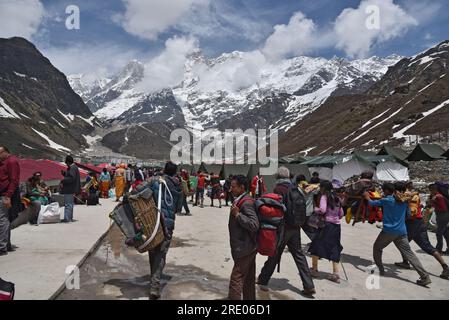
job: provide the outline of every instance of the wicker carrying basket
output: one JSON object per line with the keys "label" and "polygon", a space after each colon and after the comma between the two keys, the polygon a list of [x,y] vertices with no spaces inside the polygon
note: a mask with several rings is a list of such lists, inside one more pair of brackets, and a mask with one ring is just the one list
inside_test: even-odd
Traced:
{"label": "wicker carrying basket", "polygon": [[[157,247],[166,239],[163,230],[162,219],[158,210],[152,197],[149,199],[145,199],[140,197],[128,199],[134,214],[135,222],[141,229],[142,233],[141,238],[136,243],[136,248],[141,254],[152,250]],[[153,238],[150,242],[149,240],[152,236],[154,232],[155,234]],[[158,230],[155,230],[156,226]]]}

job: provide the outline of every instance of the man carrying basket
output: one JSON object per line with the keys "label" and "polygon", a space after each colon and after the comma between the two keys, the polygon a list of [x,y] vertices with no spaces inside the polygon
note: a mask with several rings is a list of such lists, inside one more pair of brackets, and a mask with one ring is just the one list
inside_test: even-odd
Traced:
{"label": "man carrying basket", "polygon": [[[150,187],[153,192],[154,199],[160,199],[161,203],[160,207],[163,215],[164,225],[167,232],[165,240],[157,247],[149,252],[149,260],[151,269],[150,282],[150,300],[156,300],[160,298],[161,280],[163,270],[165,266],[166,258],[171,241],[175,225],[176,212],[180,212],[182,207],[182,189],[180,181],[176,176],[177,170],[177,165],[169,161],[165,166],[162,177],[153,177],[150,181]],[[158,194],[161,189],[161,195]],[[163,186],[160,188],[160,183]]]}

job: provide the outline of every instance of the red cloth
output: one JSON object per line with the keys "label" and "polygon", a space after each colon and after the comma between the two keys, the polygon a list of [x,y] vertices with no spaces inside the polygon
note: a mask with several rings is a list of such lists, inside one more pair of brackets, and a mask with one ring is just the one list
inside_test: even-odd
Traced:
{"label": "red cloth", "polygon": [[265,194],[267,191],[266,185],[265,184],[263,178],[258,178],[258,176],[255,176],[252,180],[251,186],[251,190],[250,190],[253,195],[255,195],[258,181],[260,180],[262,190],[259,190],[260,195],[261,194]]}
{"label": "red cloth", "polygon": [[432,201],[432,206],[435,210],[437,214],[440,213],[444,213],[449,212],[448,208],[447,201],[441,193],[437,193],[435,197]]}
{"label": "red cloth", "polygon": [[205,187],[205,177],[201,175],[198,179],[198,181],[197,188],[202,189],[206,188]]}
{"label": "red cloth", "polygon": [[0,186],[1,196],[5,196],[11,198],[18,187],[20,182],[20,168],[19,163],[17,158],[11,155],[9,157],[0,163]]}

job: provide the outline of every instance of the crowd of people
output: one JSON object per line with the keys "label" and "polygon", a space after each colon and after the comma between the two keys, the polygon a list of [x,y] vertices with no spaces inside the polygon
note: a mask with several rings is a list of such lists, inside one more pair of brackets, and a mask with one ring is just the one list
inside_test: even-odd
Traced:
{"label": "crowd of people", "polygon": [[[251,181],[244,175],[230,175],[222,181],[219,174],[200,172],[190,174],[185,170],[178,171],[177,165],[169,161],[161,170],[142,169],[136,166],[121,164],[104,168],[99,176],[92,172],[82,186],[79,170],[72,157],[67,155],[65,162],[67,169],[61,171],[60,193],[64,196],[64,223],[76,222],[73,213],[75,200],[84,190],[93,205],[98,204],[98,198],[112,198],[119,202],[123,196],[143,183],[150,185],[157,198],[161,176],[166,182],[165,187],[169,189],[171,200],[167,202],[167,191],[160,195],[163,202],[161,209],[165,225],[168,231],[164,242],[149,253],[151,269],[150,291],[152,299],[160,299],[160,281],[175,226],[175,219],[184,209],[186,215],[191,215],[188,202],[203,209],[206,192],[210,199],[211,208],[218,200],[218,208],[231,205],[229,219],[230,246],[234,264],[230,280],[228,298],[234,300],[252,300],[256,298],[255,289],[257,283],[262,290],[268,290],[269,282],[287,247],[294,260],[304,287],[302,293],[308,297],[317,294],[313,279],[320,276],[318,266],[321,259],[332,262],[333,273],[328,276],[329,281],[340,283],[340,269],[341,255],[344,249],[341,243],[341,221],[354,219],[354,223],[367,220],[371,223],[382,221],[380,234],[373,243],[373,258],[381,276],[386,274],[382,259],[382,251],[393,242],[401,254],[403,261],[395,263],[397,267],[408,269],[413,267],[419,275],[417,285],[426,286],[432,284],[429,275],[409,245],[413,240],[422,250],[435,258],[442,268],[441,278],[449,279],[449,269],[443,257],[449,250],[443,251],[444,241],[449,249],[449,200],[436,183],[429,186],[430,197],[425,205],[421,205],[421,199],[411,183],[383,183],[381,192],[375,189],[371,173],[364,173],[357,182],[346,185],[333,181],[321,180],[316,172],[308,182],[304,175],[294,175],[285,167],[278,168],[275,190],[268,190],[262,176],[258,173]],[[11,226],[15,226],[18,213],[26,205],[20,191],[20,167],[18,161],[5,146],[0,146],[0,255],[5,255],[14,250],[10,240]],[[276,225],[275,252],[268,257],[259,275],[256,278],[256,257],[260,249],[260,235],[267,227],[260,214],[261,203],[283,210],[284,217]],[[26,197],[29,201],[28,205],[38,204],[45,206],[53,201],[50,189],[45,183],[41,173],[37,172],[26,182]],[[437,244],[433,246],[428,236],[426,211],[435,210],[437,221]],[[302,248],[301,230],[310,238],[311,244],[305,253]],[[308,264],[306,253],[312,256],[312,266]]]}

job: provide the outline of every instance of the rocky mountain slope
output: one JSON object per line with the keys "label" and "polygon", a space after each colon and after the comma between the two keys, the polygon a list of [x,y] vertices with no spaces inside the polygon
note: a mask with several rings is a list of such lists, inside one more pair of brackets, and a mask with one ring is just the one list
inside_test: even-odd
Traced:
{"label": "rocky mountain slope", "polygon": [[349,152],[357,148],[371,149],[383,144],[397,145],[410,143],[420,137],[448,131],[449,115],[449,41],[445,41],[427,51],[410,58],[404,58],[386,73],[384,77],[363,94],[355,95],[346,95],[329,98],[325,104],[299,122],[282,137],[280,147],[281,154],[307,153],[313,155],[336,152]]}
{"label": "rocky mountain slope", "polygon": [[64,153],[81,151],[88,147],[89,134],[94,130],[96,119],[80,97],[72,89],[65,75],[56,69],[47,58],[40,53],[33,44],[22,38],[13,38],[9,39],[0,39],[0,144],[7,145],[15,154],[39,158],[54,157],[60,158]]}

